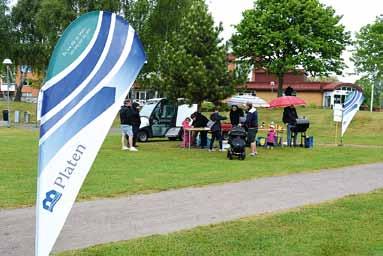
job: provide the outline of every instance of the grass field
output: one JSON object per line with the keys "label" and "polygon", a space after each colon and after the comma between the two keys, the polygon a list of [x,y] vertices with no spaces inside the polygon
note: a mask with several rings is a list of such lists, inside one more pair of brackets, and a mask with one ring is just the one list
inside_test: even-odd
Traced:
{"label": "grass field", "polygon": [[187,231],[178,232],[167,235],[158,235],[140,239],[92,247],[84,250],[60,253],[59,256],[114,256],[125,255],[136,256],[156,255],[160,256],[193,255],[200,256],[227,255],[244,256],[269,255],[332,256],[370,255],[374,256],[383,255],[383,203],[383,190],[372,193],[348,197],[344,199],[315,206],[308,206],[287,212],[248,218],[237,221],[197,228]]}
{"label": "grass field", "polygon": [[[362,112],[358,112],[347,131],[344,140],[345,144],[379,145],[383,145],[383,113],[376,112],[374,113],[364,111]],[[316,108],[308,108],[301,107],[297,108],[299,116],[304,116],[310,119],[311,125],[309,132],[311,135],[315,135],[316,141],[320,143],[335,143],[335,125],[333,121],[333,114],[332,110],[327,110]],[[260,120],[267,124],[272,121],[281,124],[282,109],[258,109]],[[34,124],[36,121],[36,104],[31,103],[11,102],[11,120],[13,120],[14,109],[22,112],[27,111],[32,114],[31,120]],[[7,109],[7,101],[0,101],[0,110]],[[113,128],[119,126],[118,118],[116,118],[113,124]]]}
{"label": "grass field", "polygon": [[[341,147],[318,145],[328,143],[334,143],[332,135],[331,111],[326,110],[302,108],[297,110],[313,120],[310,134],[314,135],[316,145],[314,149],[292,148],[276,148],[272,150],[259,149],[259,156],[254,159],[249,158],[244,161],[227,161],[225,154],[218,152],[210,153],[200,150],[187,151],[178,147],[179,142],[172,142],[158,140],[140,145],[140,152],[124,152],[120,150],[120,137],[117,133],[108,136],[91,170],[79,195],[80,200],[102,197],[110,197],[138,193],[145,193],[190,186],[198,186],[268,176],[279,175],[359,164],[383,161],[383,113],[376,113],[360,112],[351,125],[345,138],[345,143],[370,145],[366,147],[345,146]],[[0,208],[5,208],[33,205],[35,198],[38,132],[29,129],[17,128],[0,128],[0,153],[2,161],[0,169]],[[259,117],[266,122],[272,120],[276,121],[280,114],[280,110],[262,110]]]}

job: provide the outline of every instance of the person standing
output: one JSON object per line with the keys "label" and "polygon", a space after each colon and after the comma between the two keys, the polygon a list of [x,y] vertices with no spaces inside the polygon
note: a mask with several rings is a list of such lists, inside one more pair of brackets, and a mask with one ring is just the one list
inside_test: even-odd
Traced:
{"label": "person standing", "polygon": [[214,123],[211,128],[212,136],[210,144],[209,151],[213,151],[213,147],[215,139],[217,139],[219,143],[219,151],[224,151],[222,144],[222,140],[221,123],[220,121],[222,120],[226,120],[227,118],[223,116],[220,115],[218,109],[215,109],[214,113],[211,114],[210,118]]}
{"label": "person standing", "polygon": [[[292,105],[291,106],[285,107],[284,110],[282,120],[287,126],[287,142],[288,146],[291,146],[292,140],[292,131],[291,129],[295,127],[296,123],[296,120],[298,117],[295,107]],[[294,140],[293,144],[296,145],[297,134],[298,133],[294,132]]]}
{"label": "person standing", "polygon": [[255,156],[259,153],[257,153],[256,142],[256,135],[258,131],[258,114],[256,110],[257,109],[253,107],[251,103],[247,103],[247,107],[248,111],[246,116],[245,127],[247,129],[248,135],[248,143],[250,143],[251,151],[250,156]]}
{"label": "person standing", "polygon": [[[209,119],[199,112],[196,112],[191,115],[192,121],[193,119],[192,126],[198,128],[202,128],[206,127],[209,120],[207,120]],[[199,132],[200,138],[200,147],[202,148],[206,148],[207,146],[207,131],[201,131]],[[198,134],[197,133],[195,137],[197,137]],[[194,141],[196,141],[195,139]]]}
{"label": "person standing", "polygon": [[236,105],[232,105],[230,112],[230,121],[233,127],[238,126],[240,123],[240,118],[243,117],[244,114],[242,109],[238,108],[238,106]]}
{"label": "person standing", "polygon": [[[134,112],[132,108],[132,103],[130,99],[124,100],[124,104],[121,108],[119,112],[121,125],[122,138],[121,140],[122,146],[122,150],[124,150],[137,151],[137,150],[133,145],[133,130],[132,121],[134,114]],[[128,136],[128,140],[129,148],[126,142],[126,136]]]}
{"label": "person standing", "polygon": [[137,144],[137,137],[141,123],[141,120],[139,112],[139,104],[136,102],[135,101],[132,105],[133,113],[132,119],[133,137],[133,146],[136,147],[137,147],[136,142]]}
{"label": "person standing", "polygon": [[276,142],[276,135],[277,137],[276,133],[274,123],[272,122],[269,127],[269,131],[268,132],[266,141],[267,145],[267,149],[273,149]]}
{"label": "person standing", "polygon": [[183,139],[181,144],[181,148],[182,147],[186,148],[191,146],[189,145],[192,143],[192,139],[190,135],[191,131],[190,131],[186,129],[193,127],[190,124],[191,120],[188,116],[182,123],[182,127],[184,132],[183,133]]}
{"label": "person standing", "polygon": [[290,86],[288,86],[285,90],[284,94],[286,95],[284,96],[293,96],[294,92],[294,89]]}

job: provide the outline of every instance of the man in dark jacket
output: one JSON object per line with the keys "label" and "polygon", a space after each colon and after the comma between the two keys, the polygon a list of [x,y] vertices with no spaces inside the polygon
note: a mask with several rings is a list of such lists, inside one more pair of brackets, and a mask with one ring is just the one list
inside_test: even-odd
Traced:
{"label": "man in dark jacket", "polygon": [[294,92],[294,89],[290,86],[288,86],[285,90],[285,96],[293,96]]}
{"label": "man in dark jacket", "polygon": [[224,151],[222,144],[222,141],[221,122],[219,121],[223,120],[227,119],[227,118],[220,115],[218,109],[215,109],[215,112],[211,114],[210,120],[214,122],[213,126],[211,128],[212,136],[210,144],[209,151],[212,151],[213,149],[213,145],[216,138],[219,142],[219,151]]}
{"label": "man in dark jacket", "polygon": [[139,104],[136,102],[135,101],[132,105],[133,114],[132,119],[133,137],[133,146],[136,147],[137,137],[139,130],[139,129],[141,122],[139,111]]}
{"label": "man in dark jacket", "polygon": [[[192,121],[193,119],[192,125],[193,127],[200,128],[206,127],[209,120],[204,115],[199,112],[196,112],[191,115]],[[201,148],[205,148],[207,145],[207,131],[201,131],[199,132],[200,138],[200,146]],[[196,136],[198,135],[197,133]]]}
{"label": "man in dark jacket", "polygon": [[[283,121],[287,126],[287,142],[288,146],[291,146],[291,142],[292,133],[291,129],[295,127],[296,123],[296,120],[298,117],[295,107],[292,105],[284,108],[283,117],[282,119]],[[297,134],[298,133],[294,132],[294,140],[293,144],[296,145]]]}
{"label": "man in dark jacket", "polygon": [[256,156],[257,155],[256,142],[256,135],[258,131],[258,112],[257,114],[256,108],[253,107],[251,103],[248,103],[247,106],[248,111],[246,116],[245,127],[247,129],[248,135],[248,143],[250,143],[251,151],[250,155],[252,156]]}
{"label": "man in dark jacket", "polygon": [[[124,150],[137,151],[137,150],[133,145],[133,126],[132,128],[134,112],[132,108],[132,104],[131,100],[128,99],[124,101],[124,105],[121,108],[119,112],[121,125],[122,139],[122,150]],[[126,141],[126,134],[128,137],[129,147],[127,146]]]}

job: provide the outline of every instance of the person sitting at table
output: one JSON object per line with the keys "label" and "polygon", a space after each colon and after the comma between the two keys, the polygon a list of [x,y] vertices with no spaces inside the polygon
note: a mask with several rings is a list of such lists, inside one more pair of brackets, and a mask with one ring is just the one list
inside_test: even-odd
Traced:
{"label": "person sitting at table", "polygon": [[188,117],[182,122],[183,132],[183,139],[181,144],[181,148],[182,147],[186,148],[190,146],[191,141],[189,141],[193,138],[190,135],[190,131],[187,130],[187,129],[192,127],[190,123],[191,121],[192,120]]}
{"label": "person sitting at table", "polygon": [[242,109],[238,108],[238,106],[236,105],[232,105],[229,116],[230,116],[230,122],[233,127],[238,126],[240,123],[240,118],[244,116],[244,113]]}
{"label": "person sitting at table", "polygon": [[[207,120],[209,119],[199,112],[196,112],[191,115],[192,121],[193,119],[192,125],[193,127],[198,128],[204,128],[206,127],[209,120]],[[200,135],[200,147],[202,148],[206,148],[207,146],[207,131],[198,131],[200,132],[196,132],[193,137],[197,138],[198,134]],[[194,141],[196,141],[195,139]]]}
{"label": "person sitting at table", "polygon": [[221,123],[220,121],[228,119],[225,117],[220,115],[218,109],[216,108],[214,112],[211,114],[210,118],[214,123],[211,127],[212,136],[209,149],[210,152],[213,151],[213,147],[215,139],[217,139],[219,143],[219,151],[224,151],[222,144],[222,140]]}

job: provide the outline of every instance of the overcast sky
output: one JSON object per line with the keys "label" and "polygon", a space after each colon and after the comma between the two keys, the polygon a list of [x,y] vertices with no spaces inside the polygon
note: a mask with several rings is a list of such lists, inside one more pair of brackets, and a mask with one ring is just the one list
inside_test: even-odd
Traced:
{"label": "overcast sky", "polygon": [[[383,14],[383,0],[321,0],[319,1],[326,5],[331,6],[335,9],[337,14],[343,16],[341,22],[345,25],[346,29],[354,34],[363,26],[369,23],[372,23],[378,15]],[[241,19],[243,11],[253,7],[253,0],[206,0],[209,6],[209,8],[217,24],[221,21],[223,23],[224,31],[221,36],[226,40],[230,38],[234,31],[233,25],[238,24]],[[346,59],[346,63],[351,67],[345,71],[344,77],[338,78],[345,82],[354,82],[357,77],[349,74],[354,72],[354,68],[352,67],[352,63],[348,60],[351,55],[350,53],[345,53],[343,57]]]}

